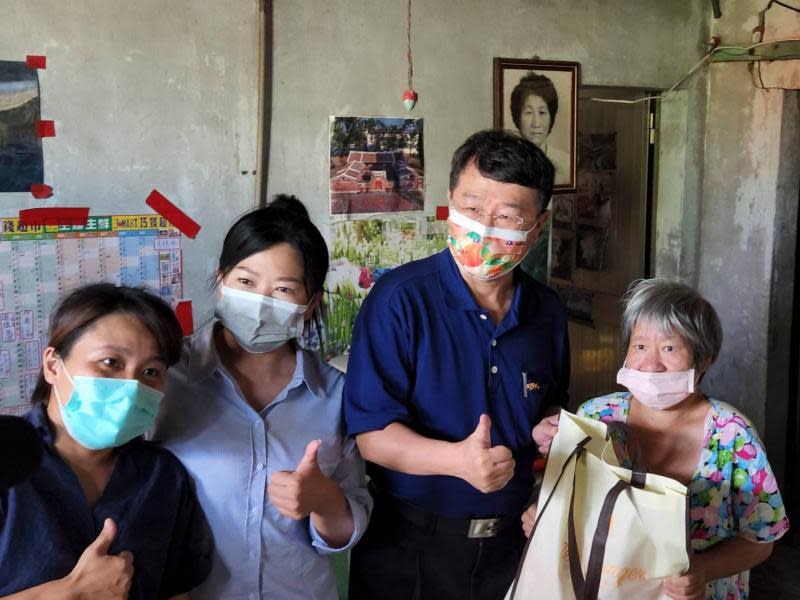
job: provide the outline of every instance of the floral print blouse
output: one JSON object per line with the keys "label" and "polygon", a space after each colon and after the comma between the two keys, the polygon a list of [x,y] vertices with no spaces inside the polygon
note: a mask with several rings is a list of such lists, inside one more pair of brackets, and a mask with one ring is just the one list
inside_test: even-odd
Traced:
{"label": "floral print blouse", "polygon": [[[690,532],[692,549],[696,553],[704,551],[725,540],[738,535],[752,542],[774,542],[788,530],[789,524],[777,483],[767,459],[765,450],[756,431],[747,419],[732,406],[710,398],[710,408],[706,420],[704,441],[699,463],[688,486],[690,507]],[[576,414],[607,423],[625,423],[628,417],[631,393],[618,392],[585,402],[579,408]],[[749,570],[730,577],[719,579],[708,584],[705,598],[715,600],[747,600],[749,593]],[[624,444],[624,429],[611,430],[610,435],[619,443]]]}

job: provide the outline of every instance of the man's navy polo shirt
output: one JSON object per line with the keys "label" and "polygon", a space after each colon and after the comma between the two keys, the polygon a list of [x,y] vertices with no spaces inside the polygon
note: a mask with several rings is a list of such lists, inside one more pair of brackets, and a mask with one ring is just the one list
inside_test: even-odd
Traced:
{"label": "man's navy polo shirt", "polygon": [[[139,600],[165,599],[189,591],[203,581],[210,571],[212,556],[210,532],[185,470],[172,454],[138,438],[117,449],[115,466],[101,497],[93,507],[89,505],[75,474],[54,449],[52,432],[43,406],[39,405],[24,417],[40,431],[44,446],[42,463],[29,480],[0,493],[0,597],[64,577],[71,572],[86,547],[96,540],[108,516],[117,524],[117,535],[109,550],[109,554],[117,554],[127,549],[134,555],[134,572],[129,598]],[[0,460],[14,460],[10,455]]]}
{"label": "man's navy polo shirt", "polygon": [[492,417],[491,444],[510,447],[517,463],[513,479],[502,489],[486,495],[456,477],[409,475],[370,464],[368,472],[376,484],[398,498],[447,517],[470,518],[519,514],[530,497],[533,484],[532,462],[536,454],[530,431],[540,419],[545,406],[566,405],[569,374],[569,352],[565,311],[556,293],[517,269],[514,274],[516,286],[510,309],[498,327],[473,298],[448,249],[434,256],[396,268],[378,281],[362,305],[355,323],[344,393],[346,426],[350,435],[382,429],[393,422],[401,422],[425,437],[459,442],[474,432],[482,412]]}

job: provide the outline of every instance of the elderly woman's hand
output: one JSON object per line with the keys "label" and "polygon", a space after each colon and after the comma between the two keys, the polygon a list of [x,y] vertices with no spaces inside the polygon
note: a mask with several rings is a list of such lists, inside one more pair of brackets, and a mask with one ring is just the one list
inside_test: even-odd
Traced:
{"label": "elderly woman's hand", "polygon": [[523,531],[526,537],[530,537],[532,532],[535,521],[537,509],[537,504],[535,503],[529,506],[523,513],[521,517]]}
{"label": "elderly woman's hand", "polygon": [[696,563],[693,563],[688,572],[681,576],[665,578],[662,584],[662,591],[670,598],[674,600],[704,600],[706,588],[708,581],[705,570]]}
{"label": "elderly woman's hand", "polygon": [[558,426],[560,413],[544,417],[532,430],[532,436],[541,455],[547,456],[553,439],[558,430]]}

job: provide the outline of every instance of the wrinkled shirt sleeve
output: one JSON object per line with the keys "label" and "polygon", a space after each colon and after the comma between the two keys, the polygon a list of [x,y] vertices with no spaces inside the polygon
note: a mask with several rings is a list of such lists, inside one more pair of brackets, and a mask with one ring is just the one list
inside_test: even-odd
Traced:
{"label": "wrinkled shirt sleeve", "polygon": [[311,536],[313,546],[320,555],[342,552],[351,548],[358,542],[365,531],[372,508],[373,500],[366,487],[365,470],[364,460],[360,457],[354,438],[348,438],[343,446],[341,460],[331,478],[338,483],[349,505],[353,520],[353,531],[348,541],[344,546],[337,548],[332,547],[322,538],[309,519],[309,532]]}

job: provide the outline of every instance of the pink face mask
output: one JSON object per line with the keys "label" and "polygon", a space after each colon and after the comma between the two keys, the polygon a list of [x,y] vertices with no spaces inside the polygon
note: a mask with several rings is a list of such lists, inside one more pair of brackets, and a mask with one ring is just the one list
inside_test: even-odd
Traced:
{"label": "pink face mask", "polygon": [[616,381],[628,389],[637,400],[646,407],[658,410],[665,410],[679,403],[695,391],[695,369],[677,372],[645,372],[632,369],[623,366],[618,372]]}

